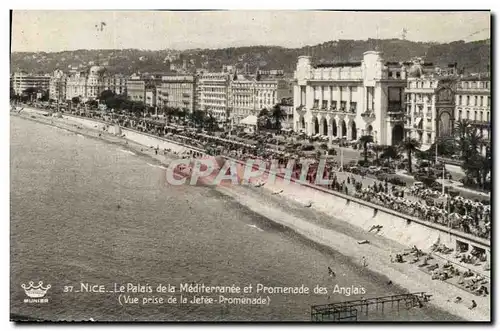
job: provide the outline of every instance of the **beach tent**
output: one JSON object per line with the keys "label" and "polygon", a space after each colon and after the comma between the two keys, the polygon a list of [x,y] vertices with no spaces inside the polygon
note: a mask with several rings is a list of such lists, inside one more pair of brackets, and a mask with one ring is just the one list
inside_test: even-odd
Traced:
{"label": "beach tent", "polygon": [[253,115],[250,115],[248,116],[242,120],[240,122],[241,125],[245,126],[245,132],[250,133],[255,133],[257,130],[257,124],[258,120],[257,116]]}

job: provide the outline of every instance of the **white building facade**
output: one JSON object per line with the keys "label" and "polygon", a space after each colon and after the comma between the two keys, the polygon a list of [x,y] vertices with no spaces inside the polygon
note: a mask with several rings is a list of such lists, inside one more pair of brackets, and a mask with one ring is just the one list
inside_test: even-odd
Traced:
{"label": "white building facade", "polygon": [[457,86],[455,100],[455,120],[467,120],[478,129],[484,138],[491,141],[491,81],[489,75],[464,77],[457,81]]}
{"label": "white building facade", "polygon": [[289,80],[283,79],[270,79],[266,78],[258,80],[254,77],[246,77],[238,74],[237,79],[231,80],[230,90],[231,94],[230,98],[231,112],[235,124],[250,115],[254,115],[258,116],[262,109],[270,110],[283,99],[293,97],[293,86]]}
{"label": "white building facade", "polygon": [[66,101],[66,83],[67,77],[64,72],[60,70],[56,70],[50,78],[49,87],[49,98],[57,102]]}
{"label": "white building facade", "polygon": [[205,73],[199,76],[199,110],[211,112],[216,119],[221,122],[228,120],[228,115],[231,111],[229,101],[229,89],[231,74],[227,73]]}
{"label": "white building facade", "polygon": [[51,79],[50,75],[33,75],[23,72],[16,72],[11,76],[12,82],[12,86],[14,90],[15,94],[20,95],[26,90],[30,88],[33,88],[40,91],[49,91],[50,79]]}
{"label": "white building facade", "polygon": [[160,108],[169,107],[178,108],[191,113],[195,108],[197,84],[197,77],[193,75],[173,75],[171,76],[163,76],[157,92],[158,104]]}
{"label": "white building facade", "polygon": [[403,95],[406,82],[406,66],[394,63],[384,63],[381,52],[364,52],[363,62],[312,66],[310,56],[303,56],[299,57],[295,74],[293,128],[295,132],[303,132],[310,136],[321,135],[333,138],[344,138],[348,140],[357,140],[363,135],[372,135],[375,143],[387,145],[396,144],[404,138],[404,102]]}
{"label": "white building facade", "polygon": [[66,82],[66,99],[70,100],[75,97],[80,98],[80,102],[84,102],[97,99],[106,88],[104,80],[105,76],[105,67],[93,66],[87,71],[79,71],[70,73]]}

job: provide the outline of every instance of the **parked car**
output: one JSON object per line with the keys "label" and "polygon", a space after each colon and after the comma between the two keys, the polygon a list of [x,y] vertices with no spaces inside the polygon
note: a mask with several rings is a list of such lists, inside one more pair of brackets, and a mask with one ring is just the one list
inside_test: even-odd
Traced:
{"label": "parked car", "polygon": [[425,186],[423,182],[417,181],[413,183],[413,186],[417,188],[424,188],[424,186]]}
{"label": "parked car", "polygon": [[394,174],[396,173],[394,169],[389,167],[382,167],[381,170],[382,173],[389,174]]}

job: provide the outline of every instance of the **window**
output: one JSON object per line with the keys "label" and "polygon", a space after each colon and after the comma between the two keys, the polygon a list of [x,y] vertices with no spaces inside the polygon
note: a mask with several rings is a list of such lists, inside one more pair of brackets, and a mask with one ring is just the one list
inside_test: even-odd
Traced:
{"label": "window", "polygon": [[470,96],[467,96],[466,99],[467,100],[466,105],[469,106],[470,104]]}
{"label": "window", "polygon": [[483,96],[480,96],[480,106],[483,106]]}
{"label": "window", "polygon": [[337,108],[337,102],[338,101],[334,100],[332,102],[331,108],[332,110],[336,110]]}
{"label": "window", "polygon": [[477,106],[478,104],[478,96],[474,96],[474,106]]}
{"label": "window", "polygon": [[345,111],[346,109],[346,101],[341,101],[341,105],[340,110]]}
{"label": "window", "polygon": [[356,113],[357,103],[355,102],[351,102],[350,105],[350,110],[351,112]]}
{"label": "window", "polygon": [[462,118],[462,110],[459,110],[458,113],[458,119],[461,120]]}
{"label": "window", "polygon": [[388,111],[399,111],[401,107],[402,93],[402,89],[400,88],[389,87],[388,92]]}
{"label": "window", "polygon": [[327,107],[328,100],[327,102],[327,100],[323,100],[322,103],[322,109],[326,109]]}
{"label": "window", "polygon": [[483,119],[483,113],[484,112],[480,111],[480,120],[482,123]]}
{"label": "window", "polygon": [[300,105],[303,106],[304,106],[306,99],[306,88],[305,86],[301,86],[300,89],[301,89],[300,93],[301,91],[300,98]]}
{"label": "window", "polygon": [[462,97],[461,94],[458,98],[458,105],[462,105]]}
{"label": "window", "polygon": [[474,111],[474,121],[477,121],[477,111]]}
{"label": "window", "polygon": [[466,116],[467,114],[466,119],[470,119],[470,111],[468,110],[467,109]]}
{"label": "window", "polygon": [[487,119],[486,119],[489,123],[490,119],[490,112],[487,112]]}
{"label": "window", "polygon": [[488,96],[487,99],[487,106],[490,107],[490,96]]}
{"label": "window", "polygon": [[314,99],[313,108],[314,109],[318,109],[319,105],[319,99]]}

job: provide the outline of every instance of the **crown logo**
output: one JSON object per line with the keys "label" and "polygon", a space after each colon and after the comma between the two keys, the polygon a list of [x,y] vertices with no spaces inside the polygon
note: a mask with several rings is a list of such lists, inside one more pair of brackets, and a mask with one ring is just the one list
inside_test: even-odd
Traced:
{"label": "crown logo", "polygon": [[24,283],[20,286],[24,289],[26,295],[31,298],[43,298],[47,292],[51,287],[50,283],[45,287],[43,287],[43,282],[41,281],[35,286],[33,281],[30,281],[28,286],[27,287]]}

